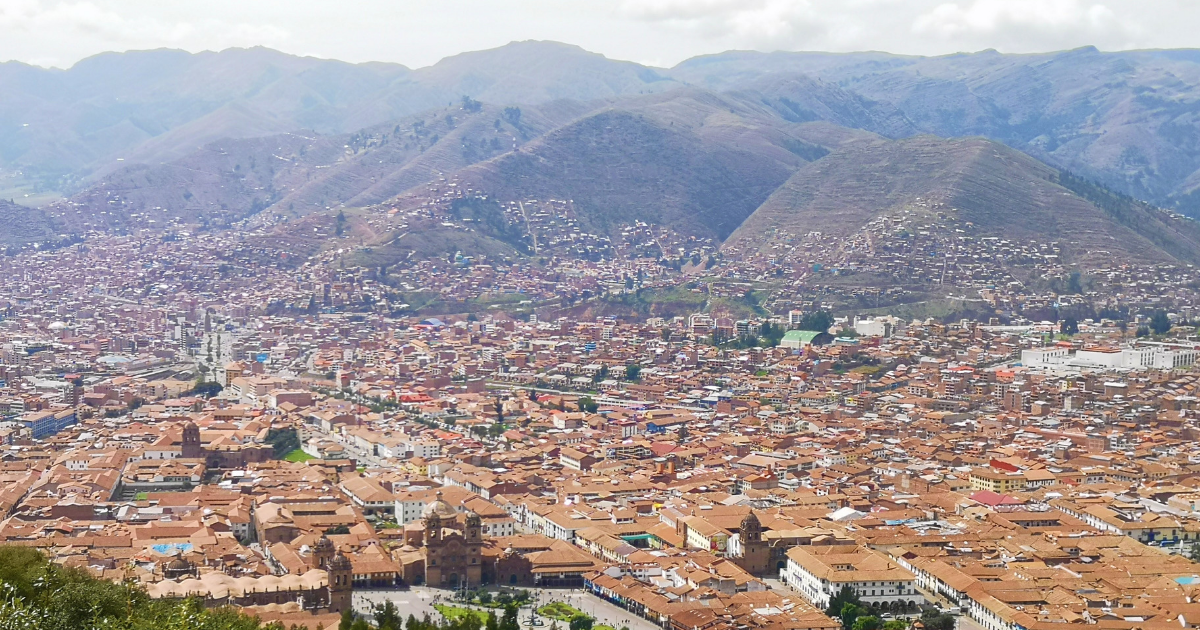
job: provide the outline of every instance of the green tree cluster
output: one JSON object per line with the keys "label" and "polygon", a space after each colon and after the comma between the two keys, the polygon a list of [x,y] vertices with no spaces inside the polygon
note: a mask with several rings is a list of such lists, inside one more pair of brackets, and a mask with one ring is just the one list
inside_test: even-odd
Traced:
{"label": "green tree cluster", "polygon": [[820,332],[825,332],[833,325],[833,318],[827,311],[815,311],[804,315],[800,322],[799,329]]}
{"label": "green tree cluster", "polygon": [[591,413],[596,413],[599,406],[592,398],[585,396],[578,399],[578,408],[580,412]]}
{"label": "green tree cluster", "polygon": [[927,630],[955,630],[957,620],[954,616],[949,614],[940,612],[936,610],[926,610],[921,617],[921,622]]}
{"label": "green tree cluster", "polygon": [[266,439],[266,443],[271,445],[273,449],[273,454],[276,459],[281,459],[297,449],[302,448],[296,428],[291,427],[279,429],[269,429]]}
{"label": "green tree cluster", "polygon": [[[230,608],[206,610],[199,600],[153,600],[137,585],[130,583],[116,583],[95,578],[83,570],[63,567],[52,563],[36,549],[25,547],[0,546],[0,630],[103,630],[119,628],[126,630],[259,630],[260,621]],[[262,626],[268,630],[286,630],[282,624],[275,623]]]}
{"label": "green tree cluster", "polygon": [[641,366],[636,364],[626,365],[625,372],[625,380],[632,382],[637,382],[640,378]]}
{"label": "green tree cluster", "polygon": [[1149,326],[1152,331],[1156,334],[1164,334],[1170,331],[1172,324],[1166,312],[1162,310],[1158,310],[1153,313],[1150,319]]}

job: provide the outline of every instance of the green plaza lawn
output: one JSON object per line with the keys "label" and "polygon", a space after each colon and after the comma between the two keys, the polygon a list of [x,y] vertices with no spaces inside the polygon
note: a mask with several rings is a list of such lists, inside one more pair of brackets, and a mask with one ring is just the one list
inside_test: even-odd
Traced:
{"label": "green plaza lawn", "polygon": [[296,449],[287,454],[283,459],[290,462],[302,463],[315,458],[305,452],[301,449]]}
{"label": "green plaza lawn", "polygon": [[563,602],[553,602],[538,609],[538,614],[550,618],[565,622],[569,622],[574,615],[583,614],[583,612]]}
{"label": "green plaza lawn", "polygon": [[479,619],[480,623],[486,625],[489,612],[442,604],[435,604],[434,608],[448,620],[454,620],[469,615],[474,615]]}

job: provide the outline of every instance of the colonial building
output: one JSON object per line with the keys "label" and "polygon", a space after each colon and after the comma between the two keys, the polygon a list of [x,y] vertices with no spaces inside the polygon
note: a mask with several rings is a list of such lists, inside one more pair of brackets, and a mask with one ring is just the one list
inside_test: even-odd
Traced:
{"label": "colonial building", "polygon": [[[762,575],[768,572],[771,558],[771,550],[768,543],[763,537],[763,528],[757,517],[752,511],[741,521],[737,538],[737,554],[730,553],[730,559],[741,568],[754,575]],[[730,551],[733,552],[732,544]]]}
{"label": "colonial building", "polygon": [[437,587],[455,588],[464,583],[469,587],[479,586],[482,581],[482,551],[483,543],[481,518],[472,511],[465,515],[461,532],[453,527],[456,523],[457,514],[453,508],[443,500],[440,491],[435,501],[427,506],[423,514],[424,532],[422,540],[425,553],[425,583]]}
{"label": "colonial building", "polygon": [[300,575],[290,574],[281,576],[235,577],[215,571],[200,574],[187,560],[177,559],[164,568],[164,576],[171,578],[151,585],[147,590],[152,598],[181,599],[193,597],[201,598],[207,607],[232,606],[255,606],[296,603],[305,611],[338,613],[352,606],[352,562],[343,554],[336,551],[328,538],[322,538],[313,549],[313,563],[316,567]]}

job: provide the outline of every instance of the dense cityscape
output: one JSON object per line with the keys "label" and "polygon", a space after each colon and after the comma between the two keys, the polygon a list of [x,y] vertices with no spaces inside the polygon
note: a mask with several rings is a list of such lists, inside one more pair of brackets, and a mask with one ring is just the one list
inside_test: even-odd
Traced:
{"label": "dense cityscape", "polygon": [[0,630],[1200,630],[1200,53],[1193,47],[1200,3],[1153,0],[706,0],[239,2],[0,0]]}
{"label": "dense cityscape", "polygon": [[[1050,630],[1066,623],[1122,628],[1173,627],[1191,613],[1200,549],[1197,341],[1189,272],[1170,265],[1100,269],[1082,277],[1055,266],[1055,249],[959,239],[936,274],[901,262],[921,255],[839,242],[838,259],[795,258],[825,248],[819,234],[772,258],[683,247],[679,264],[612,245],[618,257],[576,255],[548,265],[464,257],[397,264],[390,270],[348,265],[340,250],[285,265],[264,232],[191,232],[181,226],[123,236],[96,235],[51,251],[25,247],[0,261],[1,543],[38,548],[55,564],[141,587],[152,601],[189,600],[213,609],[229,605],[264,622],[320,628],[400,612],[451,620],[527,607],[522,623],[619,628],[896,629],[920,622],[923,627]],[[949,322],[851,313],[820,291],[823,263],[862,273],[906,273],[986,303],[993,317]],[[673,316],[580,315],[654,290],[699,295],[701,308]],[[459,315],[423,316],[406,299],[418,288],[447,304],[478,306]],[[743,318],[719,305],[744,302],[757,290],[767,307],[793,306],[778,317],[760,305]],[[1031,268],[1052,287],[1038,294],[1008,274]],[[1033,321],[1021,312],[1080,313]],[[631,241],[669,234],[644,225]]]}

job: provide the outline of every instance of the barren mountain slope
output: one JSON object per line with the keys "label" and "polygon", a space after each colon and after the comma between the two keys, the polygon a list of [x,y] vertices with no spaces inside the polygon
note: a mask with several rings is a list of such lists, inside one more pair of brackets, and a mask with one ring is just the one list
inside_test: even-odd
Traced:
{"label": "barren mountain slope", "polygon": [[462,54],[416,72],[397,64],[376,63],[355,64],[289,55],[262,48],[191,54],[174,49],[101,54],[81,61],[69,70],[43,69],[17,63],[0,64],[0,168],[24,169],[30,182],[69,188],[90,176],[102,175],[135,161],[153,165],[181,157],[219,139],[257,137],[308,128],[326,134],[345,133],[457,102],[463,95],[501,104],[529,105],[560,99],[590,100],[662,91],[678,84],[636,64],[611,60],[576,47],[550,42],[519,42],[495,49]]}
{"label": "barren mountain slope", "polygon": [[802,73],[827,81],[878,104],[897,108],[921,131],[948,137],[982,135],[1003,142],[1058,167],[1077,172],[1123,193],[1200,216],[1200,85],[1200,53],[1187,50],[1139,51],[1105,53],[1089,47],[1071,51],[1009,56],[992,51],[927,58],[870,53],[847,54],[734,52],[689,59],[667,73],[674,78],[716,89],[742,89],[772,77]]}
{"label": "barren mountain slope", "polygon": [[1200,259],[1200,231],[1194,222],[1103,192],[1001,144],[977,138],[949,140],[926,136],[894,141],[863,141],[850,144],[801,169],[736,230],[726,245],[752,250],[777,229],[799,236],[815,230],[832,236],[850,236],[880,216],[891,216],[916,206],[941,208],[948,221],[969,228],[968,237],[994,236],[1015,241],[1062,242],[1067,263],[1100,264],[1115,260],[1162,261],[1176,258],[1191,262]]}
{"label": "barren mountain slope", "polygon": [[[574,213],[587,228],[608,235],[619,225],[639,221],[669,227],[701,237],[721,239],[730,233],[798,167],[829,152],[822,141],[832,145],[871,134],[834,132],[825,124],[804,125],[783,121],[762,106],[701,91],[686,91],[646,98],[592,114],[556,130],[522,148],[459,172],[460,184],[500,202],[529,199],[570,199]],[[420,202],[417,196],[397,203]]]}
{"label": "barren mountain slope", "polygon": [[28,208],[13,203],[9,200],[0,200],[0,223],[3,227],[0,231],[0,245],[15,245],[44,242],[54,238],[56,234],[54,227],[50,219],[41,210]]}

